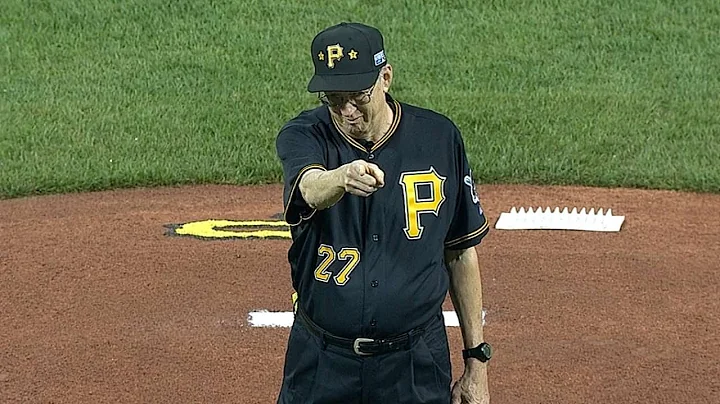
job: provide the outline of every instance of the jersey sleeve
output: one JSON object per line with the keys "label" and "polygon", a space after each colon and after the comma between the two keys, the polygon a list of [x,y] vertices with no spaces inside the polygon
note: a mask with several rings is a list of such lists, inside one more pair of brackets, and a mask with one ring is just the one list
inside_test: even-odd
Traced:
{"label": "jersey sleeve", "polygon": [[484,213],[476,190],[475,183],[460,134],[456,132],[456,158],[458,170],[456,174],[459,178],[459,187],[455,212],[444,244],[446,249],[459,250],[472,247],[480,243],[482,239],[489,231],[489,225]]}
{"label": "jersey sleeve", "polygon": [[276,150],[283,167],[284,189],[283,199],[284,203],[284,219],[290,226],[295,226],[312,217],[316,210],[310,207],[302,196],[298,188],[300,180],[305,173],[312,169],[326,170],[326,163],[324,150],[318,138],[307,127],[288,127],[281,130],[276,140]]}

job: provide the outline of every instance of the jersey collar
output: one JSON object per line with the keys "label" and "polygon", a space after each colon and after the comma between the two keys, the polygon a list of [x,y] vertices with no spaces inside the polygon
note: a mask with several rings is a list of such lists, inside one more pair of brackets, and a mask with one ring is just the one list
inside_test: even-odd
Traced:
{"label": "jersey collar", "polygon": [[[383,136],[371,147],[370,151],[374,152],[384,145],[395,132],[399,125],[402,113],[400,103],[393,99],[390,95],[386,93],[386,100],[393,111],[393,120],[389,128]],[[352,146],[365,152],[369,151],[362,144],[342,131],[334,117],[330,114],[333,125],[338,133]]]}

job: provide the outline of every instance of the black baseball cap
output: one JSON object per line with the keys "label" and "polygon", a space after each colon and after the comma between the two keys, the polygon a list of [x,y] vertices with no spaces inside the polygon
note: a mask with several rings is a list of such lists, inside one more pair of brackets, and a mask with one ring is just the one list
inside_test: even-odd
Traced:
{"label": "black baseball cap", "polygon": [[371,87],[378,77],[379,72],[387,63],[384,50],[384,43],[382,35],[378,29],[363,24],[343,22],[328,28],[316,35],[312,42],[311,51],[315,73],[308,85],[308,92],[328,92],[332,91],[345,92],[361,91]]}

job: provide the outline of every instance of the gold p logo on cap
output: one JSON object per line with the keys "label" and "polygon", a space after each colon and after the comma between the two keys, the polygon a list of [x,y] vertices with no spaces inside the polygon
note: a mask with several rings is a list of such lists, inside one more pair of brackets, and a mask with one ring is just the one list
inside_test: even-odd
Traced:
{"label": "gold p logo on cap", "polygon": [[327,53],[328,57],[327,64],[328,68],[334,68],[335,64],[335,61],[340,60],[343,56],[343,48],[338,43],[334,45],[329,45],[327,48]]}

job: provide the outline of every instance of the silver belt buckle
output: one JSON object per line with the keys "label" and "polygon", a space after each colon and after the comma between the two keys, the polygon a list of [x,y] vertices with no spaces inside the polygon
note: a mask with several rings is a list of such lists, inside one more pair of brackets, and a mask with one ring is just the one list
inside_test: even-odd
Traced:
{"label": "silver belt buckle", "polygon": [[371,353],[367,353],[360,351],[359,343],[370,342],[370,343],[374,342],[374,339],[366,338],[356,338],[354,341],[353,345],[353,349],[356,354],[362,356],[367,356],[372,355]]}

